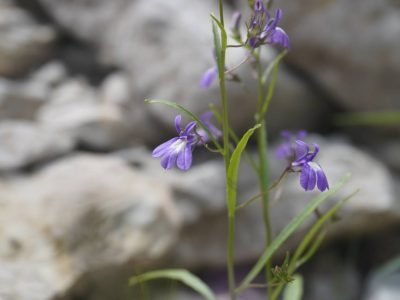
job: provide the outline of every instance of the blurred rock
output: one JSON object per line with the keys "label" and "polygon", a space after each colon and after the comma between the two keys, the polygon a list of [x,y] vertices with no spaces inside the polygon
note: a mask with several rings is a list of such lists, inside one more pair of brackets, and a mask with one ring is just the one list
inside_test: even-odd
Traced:
{"label": "blurred rock", "polygon": [[0,172],[15,170],[36,163],[45,161],[65,154],[71,151],[74,147],[74,143],[72,139],[66,135],[61,135],[57,132],[49,129],[44,128],[33,123],[12,121],[5,121],[0,123],[0,140],[2,141],[0,144]]}
{"label": "blurred rock", "polygon": [[166,171],[161,168],[159,160],[152,158],[151,153],[144,148],[133,148],[115,152],[111,155],[120,157],[129,163],[140,172],[168,185],[173,190],[175,202],[185,225],[192,224],[200,220],[203,216],[218,213],[225,209],[225,177],[223,161],[209,161],[202,163],[194,164],[188,172],[184,172],[174,169]]}
{"label": "blurred rock", "polygon": [[40,107],[49,100],[53,88],[54,88],[64,80],[66,79],[66,68],[59,62],[52,62],[45,65],[32,74],[25,81],[13,81],[5,79],[0,79],[0,119],[13,119],[34,120]]}
{"label": "blurred rock", "polygon": [[285,11],[281,26],[288,32],[291,39],[292,50],[288,58],[289,62],[309,75],[338,101],[343,107],[353,110],[387,110],[400,108],[398,79],[400,75],[400,57],[397,50],[400,46],[400,15],[397,1],[358,0],[354,1],[341,0],[337,1],[315,1],[311,0],[294,2],[289,0],[281,0],[278,5]]}
{"label": "blurred rock", "polygon": [[[326,139],[321,137],[313,136],[309,139],[317,143],[322,147],[317,159],[325,171],[332,186],[344,175],[348,172],[352,173],[351,181],[343,188],[322,207],[323,211],[329,206],[358,189],[361,191],[347,202],[339,214],[341,220],[334,225],[328,236],[328,241],[340,237],[351,236],[371,233],[390,226],[399,221],[400,209],[396,196],[391,175],[383,164],[361,150],[344,141],[337,139]],[[215,210],[211,213],[205,214],[196,222],[187,224],[182,230],[181,236],[172,256],[175,263],[185,266],[194,267],[216,265],[224,265],[226,260],[225,252],[227,227],[225,208],[219,211]],[[304,208],[307,203],[320,192],[305,192],[300,187],[298,174],[290,174],[282,186],[271,194],[271,218],[275,235],[282,230],[285,225]],[[235,255],[238,262],[246,262],[256,259],[264,247],[264,234],[261,208],[257,202],[238,212],[236,226],[236,242]],[[238,201],[244,201],[258,194],[257,179],[250,167],[243,165],[240,173],[238,187]],[[298,232],[288,242],[284,249],[290,249],[295,245],[304,231],[316,218],[311,217]],[[279,177],[285,166],[271,158],[271,176],[274,180]],[[223,169],[219,175],[215,175],[209,179],[210,181],[223,176]],[[222,209],[222,199],[214,197],[214,201],[220,201]],[[208,189],[205,181],[202,186]]]}
{"label": "blurred rock", "polygon": [[[131,99],[132,107],[130,119],[141,125],[147,133],[142,135],[146,143],[154,143],[159,141],[160,132],[173,131],[173,120],[177,112],[162,105],[148,105],[142,110],[144,98],[163,99],[177,102],[199,115],[207,110],[209,103],[219,103],[219,91],[216,83],[208,90],[200,89],[199,84],[202,74],[209,68],[215,65],[212,52],[212,37],[209,13],[218,11],[215,1],[201,1],[189,3],[183,0],[169,1],[158,0],[114,1],[95,1],[88,5],[81,2],[40,0],[54,18],[77,37],[95,45],[99,50],[99,56],[105,65],[116,66],[128,72],[132,90]],[[297,127],[313,128],[323,117],[326,107],[305,84],[283,67],[281,78],[274,101],[278,103],[271,109],[269,125],[276,132],[285,127]],[[257,100],[256,89],[251,68],[247,64],[238,70],[240,76],[247,86],[245,90],[241,84],[228,83],[231,122],[236,129],[243,131],[253,123],[254,110]],[[227,57],[227,67],[233,67],[239,64],[248,54],[241,49],[232,49]],[[267,60],[275,58],[275,51],[265,47],[265,56]],[[227,5],[225,14],[229,16],[233,13]],[[291,118],[274,117],[289,114]],[[311,110],[314,116],[308,116]]]}
{"label": "blurred rock", "polygon": [[307,266],[304,275],[305,279],[305,283],[303,299],[312,300],[319,300],[322,298],[325,300],[350,300],[359,299],[361,288],[361,274],[359,274],[354,263],[345,260],[336,253],[325,253],[318,254]]}
{"label": "blurred rock", "polygon": [[400,290],[399,283],[400,285],[400,273],[398,269],[394,272],[377,272],[370,275],[368,279],[365,294],[362,300],[396,300],[399,298]]}
{"label": "blurred rock", "polygon": [[[118,159],[96,155],[79,155],[55,163],[30,177],[0,182],[0,221],[1,225],[0,239],[5,242],[0,245],[0,262],[9,266],[0,272],[6,281],[14,276],[18,276],[17,286],[25,287],[24,291],[16,290],[14,284],[7,286],[0,284],[0,292],[12,299],[22,299],[22,293],[31,294],[31,299],[43,300],[48,299],[69,299],[68,294],[96,279],[101,287],[108,286],[117,298],[118,289],[113,289],[113,285],[118,286],[123,282],[125,287],[127,278],[119,278],[128,269],[131,276],[133,270],[150,265],[161,258],[174,244],[179,226],[179,217],[172,203],[172,196],[167,186],[130,169],[124,162]],[[113,274],[114,281],[102,273],[107,270]],[[41,290],[46,290],[42,296],[37,296]]]}
{"label": "blurred rock", "polygon": [[51,100],[39,110],[38,119],[43,126],[57,130],[64,134],[70,135],[81,144],[86,147],[96,150],[105,150],[118,148],[130,142],[130,131],[123,117],[123,109],[115,103],[103,101],[99,97],[98,92],[82,80],[73,79],[64,83],[54,90]]}
{"label": "blurred rock", "polygon": [[0,47],[0,75],[5,76],[14,76],[21,75],[42,62],[50,56],[53,46],[57,36],[55,31],[52,27],[37,24],[26,12],[17,7],[14,1],[6,0],[0,0],[0,40],[2,41]]}
{"label": "blurred rock", "polygon": [[[308,141],[317,143],[321,148],[316,160],[326,172],[331,187],[346,173],[351,173],[351,179],[325,206],[329,205],[359,189],[358,193],[347,202],[339,214],[342,220],[335,225],[335,229],[330,232],[331,236],[355,235],[364,234],[386,228],[399,220],[400,212],[400,206],[397,200],[392,177],[387,168],[379,161],[365,152],[353,146],[346,141],[339,138],[326,139],[318,136],[309,136]],[[320,191],[306,192],[300,187],[298,174],[290,174],[276,195],[277,199],[271,213],[279,217],[272,219],[279,229],[295,214],[303,208],[313,196],[317,195]],[[278,164],[276,160],[272,160],[272,173],[275,179],[279,176],[279,170],[284,167],[284,163]]]}
{"label": "blurred rock", "polygon": [[55,283],[56,278],[52,278],[42,270],[38,270],[38,266],[34,264],[30,265],[25,262],[20,263],[6,262],[0,262],[0,298],[4,300],[51,300],[56,292]]}
{"label": "blurred rock", "polygon": [[59,85],[67,79],[67,72],[66,68],[62,62],[58,61],[52,61],[47,63],[42,66],[31,75],[30,80],[36,83],[40,83],[50,88],[53,87],[53,88]]}

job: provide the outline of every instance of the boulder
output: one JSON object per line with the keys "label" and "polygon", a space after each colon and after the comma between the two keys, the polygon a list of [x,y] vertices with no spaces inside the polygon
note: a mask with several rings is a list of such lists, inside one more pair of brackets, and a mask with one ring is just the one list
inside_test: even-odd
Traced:
{"label": "boulder", "polygon": [[[132,275],[133,270],[148,267],[161,259],[174,244],[180,224],[179,217],[172,202],[172,194],[167,186],[141,174],[133,170],[120,159],[93,155],[78,155],[57,162],[30,176],[1,182],[0,189],[0,210],[1,236],[0,257],[1,271],[0,295],[6,295],[8,299],[43,299],[68,299],[83,289],[88,294],[88,286],[94,282],[108,290],[112,290],[116,298],[127,290],[127,276]],[[6,285],[14,278],[19,279],[12,284]],[[113,280],[104,274],[112,274]]]}
{"label": "boulder", "polygon": [[21,75],[44,61],[50,57],[57,35],[55,29],[47,25],[38,24],[28,13],[17,6],[14,1],[6,0],[0,1],[0,38],[2,42],[0,48],[0,75],[5,76],[16,76]]}
{"label": "boulder", "polygon": [[0,172],[11,171],[28,166],[64,155],[73,150],[75,143],[68,135],[61,135],[56,131],[48,129],[31,122],[8,121],[4,121],[0,123],[0,151]]}

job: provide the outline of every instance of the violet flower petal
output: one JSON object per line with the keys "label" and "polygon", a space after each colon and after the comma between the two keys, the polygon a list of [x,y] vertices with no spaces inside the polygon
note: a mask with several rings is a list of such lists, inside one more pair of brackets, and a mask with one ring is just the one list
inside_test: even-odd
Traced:
{"label": "violet flower petal", "polygon": [[300,140],[296,140],[295,150],[296,160],[295,162],[298,162],[305,158],[309,152],[309,146],[304,142]]}
{"label": "violet flower petal", "polygon": [[328,181],[324,172],[320,166],[319,164],[315,163],[316,167],[314,167],[316,172],[317,178],[317,186],[318,188],[321,192],[327,190],[325,189],[329,189],[329,186]]}
{"label": "violet flower petal", "polygon": [[156,158],[164,155],[169,152],[170,148],[170,146],[176,142],[179,138],[180,137],[175,137],[163,143],[154,149],[152,153],[152,157]]}
{"label": "violet flower petal", "polygon": [[289,38],[287,34],[282,28],[278,27],[277,27],[273,30],[272,30],[268,38],[268,42],[271,44],[278,44],[282,46],[287,49],[291,48],[290,47],[290,43]]}
{"label": "violet flower petal", "polygon": [[180,116],[182,115],[177,115],[175,118],[175,127],[178,133],[180,134],[182,132],[180,124],[181,124],[182,117]]}
{"label": "violet flower petal", "polygon": [[189,169],[192,163],[192,148],[190,144],[188,142],[185,146],[184,150],[179,153],[177,159],[177,164],[178,168],[185,171]]}
{"label": "violet flower petal", "polygon": [[203,75],[200,82],[200,86],[203,88],[209,88],[213,82],[216,78],[218,73],[218,71],[216,67],[215,67],[208,69]]}

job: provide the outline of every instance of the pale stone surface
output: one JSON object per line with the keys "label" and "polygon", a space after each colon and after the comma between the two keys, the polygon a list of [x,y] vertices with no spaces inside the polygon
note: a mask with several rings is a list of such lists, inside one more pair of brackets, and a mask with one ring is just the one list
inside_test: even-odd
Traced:
{"label": "pale stone surface", "polygon": [[100,150],[117,148],[129,142],[130,131],[124,119],[122,107],[112,102],[102,100],[95,89],[88,85],[85,81],[77,79],[72,79],[57,87],[54,91],[50,101],[44,106],[40,110],[38,114],[38,121],[44,126],[54,129],[71,136],[77,141],[87,147]]}
{"label": "pale stone surface", "polygon": [[[172,202],[170,189],[165,185],[131,170],[124,162],[116,158],[104,157],[97,155],[79,155],[55,163],[29,177],[0,182],[0,206],[1,240],[5,242],[0,245],[0,264],[5,265],[0,274],[0,278],[4,277],[0,286],[0,295],[6,295],[10,299],[31,299],[46,300],[65,293],[76,285],[82,287],[87,281],[86,277],[97,280],[100,286],[111,285],[120,285],[119,280],[126,282],[127,278],[117,277],[126,272],[126,265],[130,266],[130,276],[133,269],[149,265],[160,259],[174,244],[180,224],[179,216]],[[117,282],[102,279],[101,270],[111,268]],[[5,285],[13,278],[18,279],[11,285]],[[23,292],[15,288],[26,286]],[[39,291],[43,291],[43,295],[38,295]]]}
{"label": "pale stone surface", "polygon": [[69,137],[65,135],[60,135],[58,132],[42,127],[30,122],[8,121],[4,121],[0,123],[0,171],[10,171],[41,162],[63,155],[73,150],[74,146],[74,141]]}
{"label": "pale stone surface", "polygon": [[42,62],[50,56],[53,46],[57,36],[56,32],[53,28],[46,25],[37,24],[33,19],[26,11],[22,10],[15,5],[14,1],[6,0],[0,1],[0,40],[2,41],[0,47],[0,75],[7,76],[11,76],[20,75],[36,65]]}

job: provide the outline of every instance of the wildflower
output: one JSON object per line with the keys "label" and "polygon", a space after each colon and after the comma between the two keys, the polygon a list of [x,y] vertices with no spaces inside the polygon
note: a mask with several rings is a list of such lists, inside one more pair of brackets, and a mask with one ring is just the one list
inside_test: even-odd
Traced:
{"label": "wildflower", "polygon": [[200,86],[203,88],[209,88],[213,82],[216,78],[218,73],[218,71],[217,67],[213,67],[209,69],[203,74],[203,75],[200,82]]}
{"label": "wildflower", "polygon": [[281,132],[281,136],[283,137],[284,141],[277,149],[276,152],[276,157],[279,159],[285,159],[291,162],[295,159],[295,148],[294,141],[297,140],[302,140],[307,134],[306,130],[302,130],[298,132],[295,138],[293,137],[291,132],[286,130]]}
{"label": "wildflower", "polygon": [[285,130],[282,134],[285,140],[285,141],[277,150],[276,154],[278,158],[289,160],[290,165],[289,167],[292,172],[300,172],[300,186],[306,191],[313,190],[316,186],[321,192],[329,188],[328,181],[324,172],[319,164],[313,161],[317,155],[319,151],[319,146],[314,143],[313,146],[313,151],[310,151],[310,147],[305,142],[300,139],[306,135],[305,131],[300,131],[297,135],[295,142],[293,142],[293,138],[291,133]]}
{"label": "wildflower", "polygon": [[[213,124],[212,125],[211,119],[213,115],[212,111],[208,111],[203,114],[200,118],[204,125],[208,128],[210,132],[213,136],[215,138],[222,136],[222,132]],[[201,137],[200,140],[200,144],[204,144],[211,140],[208,134],[203,128],[199,128],[196,132]]]}
{"label": "wildflower", "polygon": [[175,119],[175,126],[179,136],[171,139],[155,148],[152,154],[152,156],[156,158],[161,157],[161,166],[165,169],[170,169],[176,164],[177,167],[182,170],[188,170],[192,163],[192,153],[194,145],[198,142],[198,137],[193,131],[197,123],[193,121],[187,124],[184,130],[181,129],[181,115],[177,115]]}
{"label": "wildflower", "polygon": [[261,0],[256,0],[254,7],[254,14],[248,27],[248,40],[247,42],[250,47],[255,48],[265,44],[278,44],[286,48],[290,48],[289,38],[285,31],[281,28],[278,25],[282,17],[282,9],[277,9],[273,18],[270,13]]}
{"label": "wildflower", "polygon": [[300,179],[300,184],[306,191],[312,190],[317,186],[320,191],[323,191],[330,188],[325,174],[319,164],[313,161],[319,151],[319,146],[313,143],[314,151],[310,152],[309,146],[304,142],[300,140],[296,140],[296,158],[291,165],[294,169],[299,168],[301,172]]}

